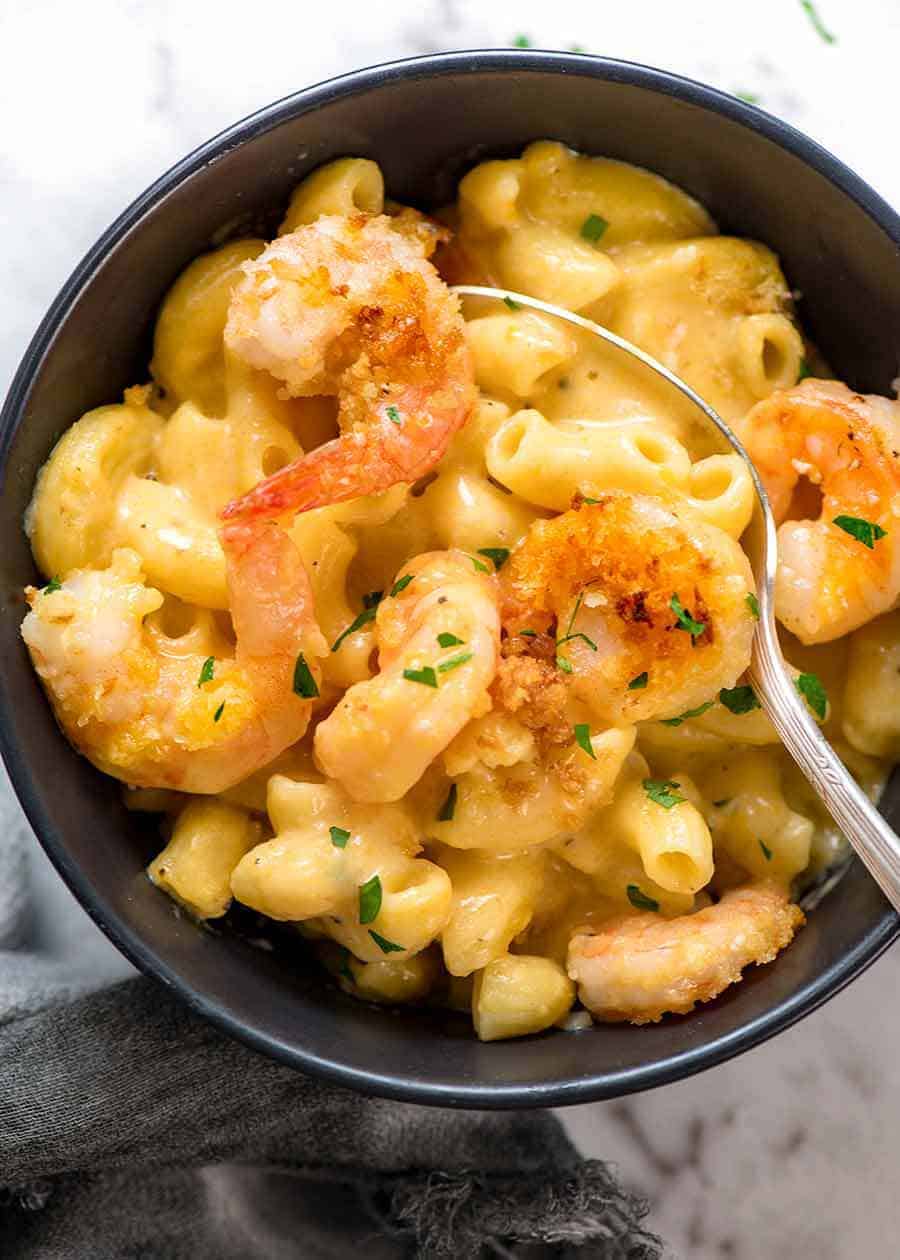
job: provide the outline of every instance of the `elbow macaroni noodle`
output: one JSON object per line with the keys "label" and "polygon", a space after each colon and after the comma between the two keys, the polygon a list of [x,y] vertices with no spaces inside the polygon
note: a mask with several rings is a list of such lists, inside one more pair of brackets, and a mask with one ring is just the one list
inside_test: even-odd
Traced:
{"label": "elbow macaroni noodle", "polygon": [[[683,402],[633,362],[551,317],[483,300],[466,299],[466,334],[480,399],[441,460],[427,476],[410,485],[297,514],[285,524],[309,577],[316,617],[327,651],[306,737],[216,797],[188,796],[160,785],[128,793],[130,808],[165,811],[171,831],[151,880],[200,920],[225,915],[232,900],[300,927],[346,992],[377,1003],[431,1001],[468,1010],[483,1040],[531,1034],[563,1021],[577,996],[567,950],[578,932],[600,933],[626,918],[690,923],[690,915],[741,881],[768,881],[784,890],[839,856],[840,839],[781,751],[775,733],[739,676],[685,714],[593,723],[589,700],[559,699],[571,662],[605,649],[547,619],[503,621],[505,658],[490,668],[512,684],[481,693],[468,718],[433,755],[390,726],[377,733],[399,767],[390,782],[414,784],[398,797],[389,787],[367,793],[364,747],[357,777],[327,777],[322,767],[337,763],[332,712],[348,696],[369,696],[403,567],[428,553],[463,552],[479,577],[454,622],[414,610],[415,624],[460,625],[533,524],[614,493],[662,500],[738,541],[752,516],[753,486],[743,461],[720,451]],[[226,556],[221,541],[219,511],[337,432],[333,399],[290,396],[273,377],[228,351],[224,333],[235,288],[266,242],[245,238],[219,247],[190,264],[174,283],[157,318],[150,385],[127,390],[123,402],[89,411],[60,437],[38,479],[26,525],[40,571],[59,581],[107,567],[114,554],[160,595],[143,624],[156,653],[170,659],[205,659],[211,671],[235,656]],[[452,219],[468,279],[518,290],[586,314],[648,349],[732,420],[805,374],[807,352],[777,258],[766,246],[721,234],[692,197],[647,171],[608,159],[581,156],[550,140],[531,144],[518,159],[482,162],[462,179]],[[900,613],[891,611],[852,633],[846,667],[832,652],[820,700],[811,669],[793,671],[819,721],[868,785],[900,754]],[[314,225],[320,217],[399,214],[370,159],[342,158],[310,174],[292,194],[280,236]],[[685,622],[675,622],[672,643],[702,644],[704,610],[688,590]],[[567,627],[575,624],[583,598],[593,630],[604,597],[582,592]],[[467,659],[434,681],[464,689]],[[648,672],[621,679],[626,698],[648,687]],[[520,684],[511,644],[520,644],[529,664]],[[644,593],[634,592],[630,616],[641,622]],[[443,632],[462,657],[470,638]],[[417,739],[427,740],[432,718],[423,715]]]}

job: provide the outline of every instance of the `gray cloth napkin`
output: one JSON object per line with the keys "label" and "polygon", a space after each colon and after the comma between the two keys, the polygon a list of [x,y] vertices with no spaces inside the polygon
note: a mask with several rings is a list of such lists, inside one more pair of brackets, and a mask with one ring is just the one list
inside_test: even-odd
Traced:
{"label": "gray cloth napkin", "polygon": [[0,841],[0,1255],[6,1260],[188,1259],[342,1260],[364,1246],[368,1260],[573,1257],[609,1260],[659,1260],[660,1245],[641,1225],[647,1205],[621,1188],[607,1164],[581,1159],[552,1115],[540,1112],[499,1113],[441,1110],[369,1098],[310,1079],[253,1053],[197,1018],[153,981],[137,977],[90,992],[98,981],[74,960],[60,966],[31,939],[27,846],[35,843],[17,813]]}

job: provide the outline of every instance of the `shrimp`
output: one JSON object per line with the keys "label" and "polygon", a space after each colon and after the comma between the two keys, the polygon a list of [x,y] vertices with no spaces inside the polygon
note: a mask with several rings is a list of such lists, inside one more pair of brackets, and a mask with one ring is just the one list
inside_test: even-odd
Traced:
{"label": "shrimp", "polygon": [[[900,404],[879,396],[855,394],[839,382],[808,380],[790,390],[777,392],[753,408],[737,428],[763,479],[779,527],[775,609],[779,620],[805,644],[821,643],[843,636],[894,606],[900,594]],[[822,493],[818,519],[798,519],[791,502],[803,477]],[[864,540],[836,523],[864,532]]]}
{"label": "shrimp", "polygon": [[73,570],[61,584],[26,592],[30,608],[21,631],[62,728],[74,746],[103,771],[138,787],[169,788],[192,794],[219,793],[246,778],[303,736],[311,717],[312,697],[318,694],[316,660],[328,650],[314,619],[310,582],[294,544],[280,528],[269,522],[258,525],[235,524],[223,530],[231,611],[236,640],[234,656],[215,660],[163,635],[143,619],[163,605],[162,593],[146,585],[138,554],[128,549],[115,550],[108,568]]}
{"label": "shrimp", "polygon": [[331,714],[316,729],[313,754],[323,774],[340,782],[356,802],[391,802],[399,800],[469,721],[490,709],[488,690],[494,678],[499,655],[500,627],[496,577],[481,572],[467,553],[455,550],[422,554],[404,566],[390,594],[377,606],[376,635],[379,651],[379,673],[350,687]]}
{"label": "shrimp", "polygon": [[751,569],[737,542],[682,503],[672,499],[610,491],[555,518],[535,522],[501,571],[504,626],[520,651],[552,655],[575,694],[599,720],[614,724],[677,716],[711,699],[721,687],[731,687],[748,665],[754,623]]}
{"label": "shrimp", "polygon": [[571,939],[568,952],[568,974],[578,984],[580,1001],[597,1017],[606,1021],[640,1024],[659,1021],[665,1013],[687,1014],[696,1003],[709,1001],[740,979],[745,966],[770,962],[788,944],[806,919],[799,907],[791,903],[784,888],[770,881],[759,881],[727,892],[718,903],[694,913],[663,920],[656,912],[622,915],[605,922],[595,931],[580,930]]}
{"label": "shrimp", "polygon": [[473,370],[459,307],[426,257],[428,247],[419,233],[397,229],[387,217],[358,214],[351,217],[327,216],[273,242],[258,258],[244,265],[245,276],[232,295],[225,335],[226,345],[236,356],[282,380],[288,396],[336,395],[341,435],[281,469],[225,508],[224,518],[263,517],[310,509],[384,491],[399,483],[411,483],[432,469],[470,413],[476,398]]}

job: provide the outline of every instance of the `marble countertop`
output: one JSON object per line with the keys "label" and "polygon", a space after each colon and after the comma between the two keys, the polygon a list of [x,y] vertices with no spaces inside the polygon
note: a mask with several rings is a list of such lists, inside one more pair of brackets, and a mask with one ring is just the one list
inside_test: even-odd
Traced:
{"label": "marble countertop", "polygon": [[[887,124],[900,44],[900,3],[889,0],[819,0],[819,13],[837,42],[825,42],[797,0],[757,0],[753,5],[717,0],[636,0],[624,5],[528,0],[389,0],[379,5],[348,0],[334,9],[270,0],[242,7],[209,0],[92,0],[86,7],[57,0],[0,5],[0,101],[5,124],[0,149],[0,223],[7,246],[0,259],[0,387],[5,388],[31,333],[65,277],[100,232],[156,175],[200,142],[246,113],[295,89],[361,65],[438,50],[508,45],[521,35],[538,47],[568,47],[655,64],[753,97],[833,150],[895,205],[900,205],[900,172]],[[652,1199],[651,1223],[671,1244],[671,1255],[693,1260],[754,1260],[771,1255],[836,1260],[894,1254],[900,1221],[896,1176],[900,1160],[900,1076],[892,1046],[900,1040],[900,1011],[892,1000],[900,979],[900,954],[893,950],[828,1006],[772,1042],[695,1079],[629,1099],[571,1109],[563,1117],[585,1152],[618,1160],[624,1177]],[[62,965],[74,950],[95,960],[97,982],[129,970],[63,888],[35,843],[32,874],[38,893],[40,930]],[[26,825],[7,785],[0,784],[0,833]]]}

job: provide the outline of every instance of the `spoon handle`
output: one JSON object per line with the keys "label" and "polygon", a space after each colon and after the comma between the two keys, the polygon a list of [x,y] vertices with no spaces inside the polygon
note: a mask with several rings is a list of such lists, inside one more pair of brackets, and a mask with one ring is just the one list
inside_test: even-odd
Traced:
{"label": "spoon handle", "polygon": [[831,815],[894,909],[900,911],[900,839],[864,793],[819,730],[796,691],[793,681],[784,665],[774,628],[766,617],[757,629],[749,673],[755,692],[786,749],[822,800]]}

